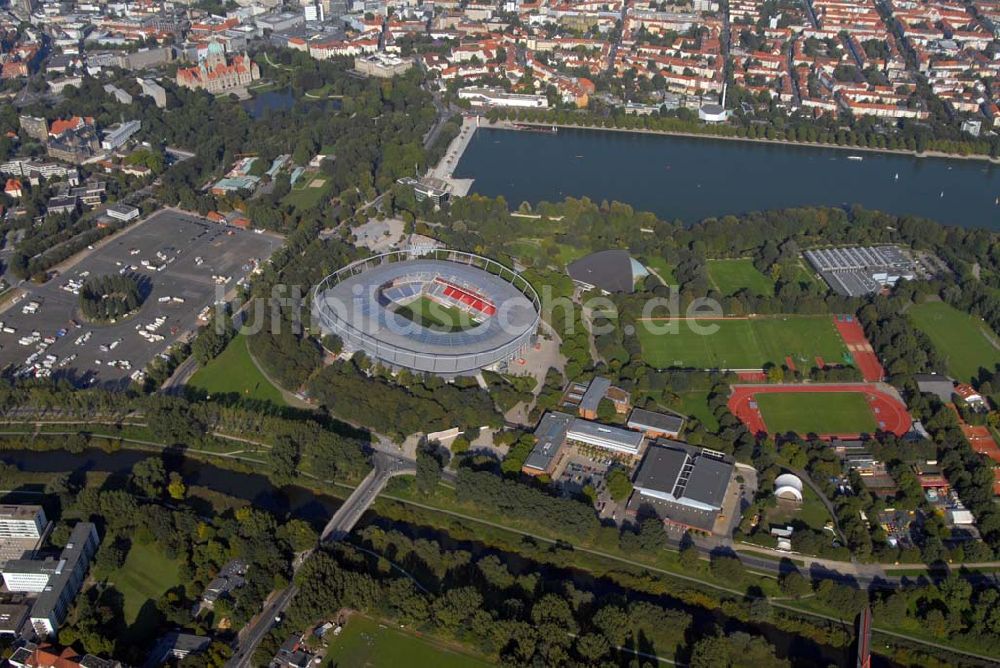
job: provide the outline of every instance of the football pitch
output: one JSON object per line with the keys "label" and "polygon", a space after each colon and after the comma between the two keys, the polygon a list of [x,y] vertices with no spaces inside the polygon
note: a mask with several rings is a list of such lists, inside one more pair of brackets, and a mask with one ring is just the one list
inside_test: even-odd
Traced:
{"label": "football pitch", "polygon": [[751,259],[746,258],[735,259],[709,260],[706,265],[710,281],[722,294],[727,296],[735,294],[741,290],[745,289],[754,294],[761,295],[772,295],[774,291],[774,282],[755,268]]}
{"label": "football pitch", "polygon": [[678,321],[676,332],[656,332],[653,328],[665,329],[666,321],[637,322],[638,335],[644,358],[648,364],[656,368],[676,368],[761,369],[767,364],[784,365],[789,356],[798,369],[805,371],[817,365],[816,356],[829,364],[851,363],[848,352],[829,315],[815,317],[805,316],[779,316],[744,319],[727,319],[712,321],[700,321],[700,326],[717,325],[716,333],[704,334],[693,331],[689,321]]}
{"label": "football pitch", "polygon": [[395,309],[397,313],[418,324],[437,331],[454,332],[466,330],[479,325],[470,315],[456,307],[448,306],[436,302],[425,296],[421,296],[408,304]]}
{"label": "football pitch", "polygon": [[759,393],[754,398],[769,433],[836,434],[875,433],[877,423],[863,394],[859,392],[823,392],[801,393],[790,392],[782,393]]}
{"label": "football pitch", "polygon": [[996,336],[984,322],[943,302],[926,302],[915,305],[908,310],[908,314],[916,326],[929,337],[937,350],[946,360],[949,372],[960,382],[968,382],[978,377],[981,367],[991,371],[1000,363],[1000,352],[992,341]]}

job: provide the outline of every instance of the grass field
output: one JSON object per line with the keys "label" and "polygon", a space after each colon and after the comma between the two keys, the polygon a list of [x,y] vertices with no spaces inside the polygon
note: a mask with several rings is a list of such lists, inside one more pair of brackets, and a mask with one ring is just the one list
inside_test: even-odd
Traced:
{"label": "grass field", "polygon": [[300,209],[309,209],[317,207],[323,199],[329,196],[330,184],[329,178],[321,174],[315,173],[303,173],[291,190],[283,199],[283,203],[292,205]]}
{"label": "grass field", "polygon": [[937,350],[947,361],[949,373],[961,382],[968,382],[978,375],[980,368],[994,369],[1000,362],[1000,352],[990,340],[998,338],[984,322],[943,302],[927,302],[912,306],[908,312],[915,326],[929,337]]}
{"label": "grass field", "polygon": [[394,668],[401,665],[410,668],[461,668],[493,665],[485,660],[450,649],[429,638],[415,636],[386,626],[364,617],[354,615],[349,620],[340,636],[332,638],[324,666],[342,668]]}
{"label": "grass field", "polygon": [[821,434],[872,433],[877,429],[877,423],[862,393],[854,392],[825,392],[821,393],[765,393],[756,395],[756,402],[770,433],[796,432],[802,434],[814,433]]}
{"label": "grass field", "polygon": [[807,485],[803,485],[803,502],[799,505],[791,502],[779,501],[777,505],[768,509],[767,514],[768,523],[774,525],[783,525],[801,523],[815,530],[822,530],[828,521],[832,521],[832,517],[824,504],[814,491]]}
{"label": "grass field", "polygon": [[[841,363],[846,361],[847,350],[830,317],[778,316],[769,318],[733,319],[700,323],[719,325],[715,334],[700,334],[692,330],[685,321],[680,322],[677,333],[653,333],[640,322],[638,329],[638,335],[646,363],[656,368],[679,367],[702,368],[758,369],[769,363],[780,365],[785,364],[785,357],[790,356],[797,367],[806,370],[816,365],[815,357],[819,356],[829,363]],[[656,322],[651,325],[662,326],[663,322]]]}
{"label": "grass field", "polygon": [[654,256],[647,258],[645,263],[648,269],[656,272],[668,286],[676,283],[676,279],[673,273],[673,268],[662,257]]}
{"label": "grass field", "polygon": [[710,281],[723,295],[731,295],[743,289],[749,289],[752,293],[762,295],[772,295],[774,290],[774,284],[772,280],[757,270],[750,259],[730,259],[728,260],[711,260],[707,262],[707,268]]}
{"label": "grass field", "polygon": [[709,430],[713,432],[717,431],[719,426],[718,421],[710,409],[708,402],[708,397],[709,393],[706,391],[692,391],[677,393],[681,400],[681,405],[675,409],[681,413],[696,418]]}
{"label": "grass field", "polygon": [[212,395],[223,394],[237,394],[244,398],[266,401],[282,406],[287,405],[278,389],[273,386],[261,373],[254,364],[248,351],[245,337],[238,334],[221,354],[194,374],[188,384],[192,387]]}
{"label": "grass field", "polygon": [[455,307],[440,304],[424,296],[422,296],[412,302],[396,309],[397,313],[416,323],[428,328],[440,331],[455,332],[470,329],[478,324],[466,313]]}
{"label": "grass field", "polygon": [[156,600],[170,589],[180,584],[178,572],[180,561],[168,559],[155,545],[146,545],[134,543],[130,549],[124,565],[109,578],[117,591],[121,593],[124,599],[123,606],[124,620],[129,626],[128,635],[137,640],[143,639],[153,632],[158,619],[158,614],[153,606]]}

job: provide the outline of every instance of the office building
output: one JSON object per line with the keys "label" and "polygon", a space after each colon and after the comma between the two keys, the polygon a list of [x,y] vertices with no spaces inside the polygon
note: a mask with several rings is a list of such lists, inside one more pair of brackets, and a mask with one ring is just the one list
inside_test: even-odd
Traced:
{"label": "office building", "polygon": [[0,505],[0,540],[8,538],[40,538],[47,524],[47,519],[43,508],[38,505]]}
{"label": "office building", "polygon": [[44,590],[35,601],[30,614],[30,621],[37,634],[43,638],[54,634],[62,623],[71,604],[79,592],[85,579],[90,562],[99,545],[99,539],[95,526],[88,522],[79,522],[72,530],[69,541],[60,555],[58,572],[50,579]]}
{"label": "office building", "polygon": [[131,120],[111,127],[106,130],[101,141],[101,147],[107,151],[115,150],[123,146],[134,135],[141,129],[141,121],[137,120]]}

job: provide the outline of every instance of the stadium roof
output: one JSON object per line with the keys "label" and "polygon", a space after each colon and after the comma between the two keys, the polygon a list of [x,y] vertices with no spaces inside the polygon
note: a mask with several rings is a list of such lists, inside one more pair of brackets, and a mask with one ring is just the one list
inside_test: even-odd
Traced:
{"label": "stadium roof", "polygon": [[[314,306],[325,333],[334,328],[336,333],[353,345],[361,343],[370,354],[378,358],[394,357],[398,364],[438,372],[435,360],[451,359],[456,373],[486,366],[478,362],[508,348],[514,349],[534,333],[540,315],[531,300],[516,287],[500,276],[464,262],[433,259],[408,259],[404,261],[381,261],[372,257],[371,264],[357,263],[344,268],[339,282],[320,284]],[[433,330],[418,324],[381,303],[379,297],[381,287],[401,279],[432,280],[439,277],[461,288],[468,288],[496,305],[496,313],[477,326],[457,332]],[[413,364],[402,362],[407,357]]]}
{"label": "stadium roof", "polygon": [[627,250],[605,250],[588,255],[569,264],[567,268],[569,274],[574,281],[592,286],[606,292],[633,292],[635,279],[648,273],[642,265],[632,259]]}

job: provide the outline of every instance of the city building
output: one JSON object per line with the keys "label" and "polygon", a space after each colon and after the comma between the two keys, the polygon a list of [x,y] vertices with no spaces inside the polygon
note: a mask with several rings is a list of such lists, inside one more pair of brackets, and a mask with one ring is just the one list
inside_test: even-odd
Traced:
{"label": "city building", "polygon": [[845,296],[857,297],[876,292],[885,286],[894,286],[900,279],[913,280],[917,277],[913,260],[899,248],[894,246],[880,246],[878,247],[860,247],[807,250],[803,255],[829,286],[834,291]]}
{"label": "city building", "polygon": [[45,643],[38,644],[29,642],[22,646],[16,648],[8,660],[9,664],[15,668],[122,668],[122,664],[118,661],[106,659],[89,654],[81,655],[71,648],[63,648]]}
{"label": "city building", "polygon": [[584,290],[598,289],[607,294],[621,292],[630,293],[634,291],[636,282],[649,274],[648,270],[625,250],[615,249],[596,252],[574,261],[568,265],[567,270],[574,282]]}
{"label": "city building", "polygon": [[22,185],[20,181],[13,178],[11,178],[6,181],[4,192],[6,195],[12,198],[17,199],[21,198],[23,194]]}
{"label": "city building", "polygon": [[132,96],[128,93],[120,88],[112,84],[106,84],[104,87],[105,92],[113,96],[119,103],[127,105],[132,104],[133,100]]}
{"label": "city building", "polygon": [[106,214],[111,218],[125,222],[137,219],[140,214],[140,210],[136,207],[121,203],[117,203],[107,207]]}
{"label": "city building", "polygon": [[11,538],[29,538],[36,539],[40,538],[47,524],[47,519],[43,508],[39,505],[1,505],[0,510],[0,540]]}
{"label": "city building", "polygon": [[35,117],[24,115],[20,115],[19,120],[20,128],[30,137],[42,141],[47,141],[49,134],[49,129],[47,119],[40,117]]}
{"label": "city building", "polygon": [[36,634],[43,638],[55,634],[62,622],[73,600],[81,589],[91,560],[99,545],[99,540],[95,525],[88,522],[79,522],[74,527],[66,546],[60,555],[58,572],[49,581],[44,590],[36,599],[30,613],[30,620]]}
{"label": "city building", "polygon": [[608,400],[618,414],[626,414],[630,407],[630,393],[620,388],[612,386],[610,380],[604,377],[594,377],[580,396],[572,392],[567,393],[567,400],[572,401],[572,397],[579,396],[579,401],[577,405],[577,411],[579,416],[588,420],[597,419],[599,406],[602,400]]}
{"label": "city building", "polygon": [[253,82],[260,78],[259,66],[244,53],[227,57],[220,44],[213,42],[210,46],[209,55],[195,67],[177,69],[176,85],[195,90],[204,90],[213,94],[246,89]]}
{"label": "city building", "polygon": [[241,560],[234,559],[224,565],[216,576],[206,587],[202,595],[203,602],[210,608],[218,599],[226,597],[244,584],[247,571],[247,564]]}
{"label": "city building", "polygon": [[169,664],[171,659],[179,661],[190,655],[205,651],[210,646],[212,639],[208,636],[202,636],[175,631],[166,634],[157,641],[146,661],[145,666],[153,667]]}
{"label": "city building", "polygon": [[560,461],[562,449],[570,425],[575,418],[571,415],[559,412],[547,412],[540,421],[534,432],[536,443],[522,467],[522,472],[530,476],[547,475],[552,476]]}
{"label": "city building", "polygon": [[358,72],[370,76],[381,78],[389,78],[406,73],[413,65],[412,59],[379,52],[368,55],[354,57],[354,69]]}
{"label": "city building", "polygon": [[115,150],[124,145],[134,135],[141,129],[141,121],[137,120],[131,120],[111,127],[106,130],[101,141],[101,147],[105,150],[110,151]]}
{"label": "city building", "polygon": [[19,593],[40,593],[44,591],[51,579],[59,573],[63,563],[52,558],[43,560],[29,559],[8,560],[3,567],[2,577],[6,587],[9,591]]}
{"label": "city building", "polygon": [[649,506],[665,521],[681,526],[711,531],[720,512],[734,469],[734,460],[722,453],[669,440],[659,440],[648,448],[633,480],[634,493],[629,503],[630,509],[637,510],[641,506]]}
{"label": "city building", "polygon": [[459,89],[458,94],[459,99],[468,100],[473,107],[501,107],[531,109],[547,109],[549,105],[546,96],[529,94],[509,93],[500,88],[492,87],[471,87]]}
{"label": "city building", "polygon": [[155,105],[159,108],[165,108],[166,104],[166,93],[165,89],[154,81],[149,79],[137,78],[136,80],[139,85],[143,95],[148,96],[153,99]]}
{"label": "city building", "polygon": [[638,408],[634,408],[628,419],[627,428],[644,432],[647,438],[653,439],[662,437],[674,439],[679,436],[685,423],[685,418],[679,415],[659,413]]}
{"label": "city building", "polygon": [[28,605],[20,603],[16,604],[0,604],[0,636],[19,637],[25,629],[28,619],[30,609]]}
{"label": "city building", "polygon": [[536,444],[522,466],[522,472],[534,476],[545,474],[551,476],[558,468],[569,446],[597,448],[613,458],[633,459],[638,456],[645,441],[644,434],[634,431],[595,422],[557,411],[544,414],[534,433]]}

